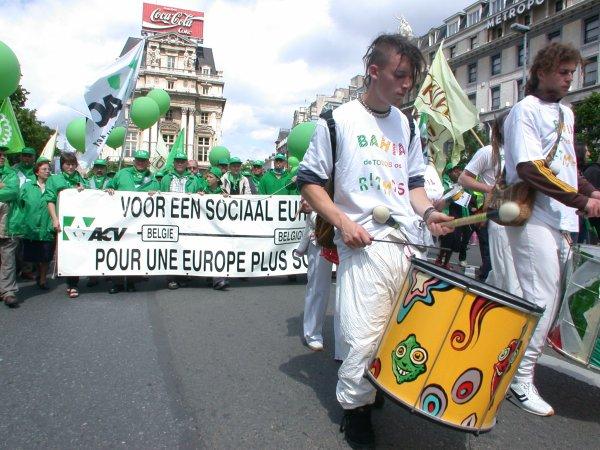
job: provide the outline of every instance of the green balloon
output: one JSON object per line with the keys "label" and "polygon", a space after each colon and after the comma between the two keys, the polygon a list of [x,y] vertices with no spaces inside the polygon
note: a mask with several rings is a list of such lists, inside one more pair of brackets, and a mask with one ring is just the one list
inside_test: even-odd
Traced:
{"label": "green balloon", "polygon": [[81,152],[85,151],[86,120],[86,118],[76,118],[71,121],[67,126],[66,131],[66,136],[69,144],[77,150]]}
{"label": "green balloon", "polygon": [[106,145],[114,149],[116,149],[122,146],[124,142],[126,133],[125,127],[114,127],[110,133],[106,141]]}
{"label": "green balloon", "polygon": [[300,161],[303,157],[307,149],[315,130],[316,124],[313,122],[306,122],[296,125],[291,131],[287,140],[287,145],[289,154],[295,157]]}
{"label": "green balloon", "polygon": [[156,88],[158,89],[152,89],[146,96],[155,100],[158,105],[160,114],[163,117],[170,108],[170,96],[165,90]]}
{"label": "green balloon", "polygon": [[288,159],[288,165],[291,167],[296,167],[298,166],[300,162],[297,157],[293,156],[290,156]]}
{"label": "green balloon", "polygon": [[290,173],[291,176],[295,176],[297,173],[299,169],[299,166],[295,166],[291,168]]}
{"label": "green balloon", "polygon": [[131,106],[130,115],[131,119],[136,126],[141,129],[145,129],[149,128],[157,122],[160,116],[160,111],[157,102],[151,98],[145,97],[139,97],[134,100]]}
{"label": "green balloon", "polygon": [[0,41],[0,100],[10,96],[18,87],[21,75],[19,62],[15,54],[7,45]]}
{"label": "green balloon", "polygon": [[226,147],[222,146],[216,146],[211,149],[209,156],[209,160],[212,166],[217,166],[219,160],[224,159],[230,159],[230,152]]}

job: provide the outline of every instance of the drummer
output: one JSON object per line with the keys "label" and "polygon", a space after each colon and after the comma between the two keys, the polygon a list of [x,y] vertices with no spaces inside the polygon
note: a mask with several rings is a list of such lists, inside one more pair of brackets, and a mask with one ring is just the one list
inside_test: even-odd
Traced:
{"label": "drummer", "polygon": [[[600,192],[582,177],[578,176],[573,141],[574,118],[572,110],[560,104],[561,99],[568,93],[575,72],[582,59],[579,51],[569,44],[551,43],[536,54],[525,89],[526,97],[514,106],[504,122],[506,180],[509,185],[522,179],[537,191],[536,197],[531,217],[523,227],[506,227],[517,275],[523,292],[524,298],[545,309],[528,346],[510,388],[510,400],[528,412],[542,416],[554,415],[554,410],[539,394],[534,384],[534,367],[542,351],[549,330],[559,304],[561,274],[569,252],[570,240],[569,232],[577,231],[578,225],[577,212],[593,217],[600,216]],[[546,163],[546,157],[557,143],[555,157],[550,164]],[[560,137],[557,130],[562,122]]]}
{"label": "drummer", "polygon": [[[374,444],[374,434],[371,422],[371,406],[375,398],[375,390],[364,377],[371,353],[384,328],[409,266],[410,248],[394,244],[402,241],[402,236],[397,230],[375,223],[372,218],[373,207],[380,205],[387,206],[413,241],[420,241],[422,234],[418,231],[421,217],[432,233],[439,236],[449,230],[440,224],[450,218],[436,210],[427,198],[424,188],[424,166],[418,130],[411,142],[409,121],[406,116],[393,105],[409,92],[426,64],[417,47],[401,35],[385,34],[376,38],[365,55],[367,92],[360,98],[343,105],[332,111],[336,125],[337,157],[334,164],[329,130],[324,119],[319,121],[298,173],[298,184],[304,197],[313,208],[336,228],[336,242],[340,259],[336,294],[339,298],[341,335],[348,353],[338,372],[337,399],[345,412],[342,425],[346,440],[352,445],[365,446]],[[335,202],[328,196],[324,186],[334,175]],[[373,242],[374,238],[387,240],[393,243]],[[397,151],[384,151],[384,145]],[[380,164],[365,164],[376,159]]]}

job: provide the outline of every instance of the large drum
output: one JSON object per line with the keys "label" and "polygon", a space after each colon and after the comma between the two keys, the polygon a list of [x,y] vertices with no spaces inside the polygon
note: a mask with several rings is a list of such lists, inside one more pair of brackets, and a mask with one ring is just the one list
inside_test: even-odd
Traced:
{"label": "large drum", "polygon": [[387,325],[370,364],[367,375],[373,384],[399,403],[432,419],[462,430],[477,432],[489,430],[494,426],[498,410],[538,321],[543,309],[505,292],[419,259],[414,258]]}
{"label": "large drum", "polygon": [[584,364],[589,368],[600,371],[600,247],[588,245],[573,246],[573,256],[566,269],[566,285],[562,305],[554,325],[548,336],[548,341],[553,348],[566,356]]}

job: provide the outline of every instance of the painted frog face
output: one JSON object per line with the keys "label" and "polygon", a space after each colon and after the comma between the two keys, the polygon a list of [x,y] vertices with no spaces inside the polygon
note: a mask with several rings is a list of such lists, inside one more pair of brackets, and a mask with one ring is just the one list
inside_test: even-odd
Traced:
{"label": "painted frog face", "polygon": [[492,380],[491,392],[493,396],[503,376],[510,368],[517,356],[520,346],[520,340],[513,339],[501,352],[498,356],[498,362],[494,364],[493,368],[494,370]]}
{"label": "painted frog face", "polygon": [[418,343],[414,334],[410,334],[406,339],[400,342],[392,352],[392,368],[398,384],[415,380],[418,376],[426,371],[427,351]]}

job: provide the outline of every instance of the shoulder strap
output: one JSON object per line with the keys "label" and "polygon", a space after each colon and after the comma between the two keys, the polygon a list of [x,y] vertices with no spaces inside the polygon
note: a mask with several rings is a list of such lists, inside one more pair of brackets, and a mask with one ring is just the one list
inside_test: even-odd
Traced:
{"label": "shoulder strap", "polygon": [[335,165],[337,153],[337,142],[335,122],[333,118],[333,110],[327,110],[319,116],[326,121],[328,129],[330,134],[330,138],[332,151],[332,158],[333,163],[331,177],[331,195],[333,199],[333,188],[335,177]]}
{"label": "shoulder strap", "polygon": [[415,125],[414,120],[410,115],[405,113],[401,111],[406,117],[408,119],[410,132],[409,143],[409,147],[411,146],[416,133],[415,130]]}
{"label": "shoulder strap", "polygon": [[548,154],[546,158],[546,163],[549,165],[554,158],[559,144],[561,139],[562,131],[564,123],[564,115],[560,103],[558,103],[559,113],[559,120],[557,134],[557,138],[551,150]]}

